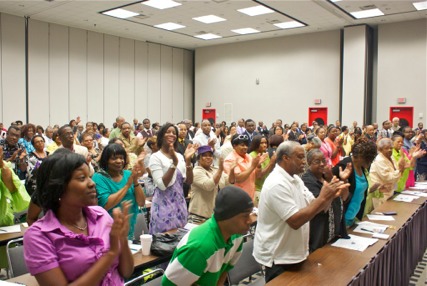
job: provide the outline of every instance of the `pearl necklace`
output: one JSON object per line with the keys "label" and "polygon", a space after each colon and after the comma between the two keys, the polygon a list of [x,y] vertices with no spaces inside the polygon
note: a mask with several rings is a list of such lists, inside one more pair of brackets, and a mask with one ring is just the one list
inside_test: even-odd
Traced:
{"label": "pearl necklace", "polygon": [[86,230],[88,225],[87,223],[87,221],[83,227],[79,227],[78,225],[74,224],[72,226],[80,230],[81,231],[85,231]]}

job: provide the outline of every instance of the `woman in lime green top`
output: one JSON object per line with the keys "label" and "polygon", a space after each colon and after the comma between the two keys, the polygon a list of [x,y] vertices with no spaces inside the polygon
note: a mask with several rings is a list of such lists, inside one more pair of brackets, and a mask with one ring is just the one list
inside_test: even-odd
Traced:
{"label": "woman in lime green top", "polygon": [[403,147],[402,149],[403,143],[403,138],[401,134],[395,133],[392,138],[393,144],[392,159],[396,167],[398,161],[403,157],[406,163],[405,165],[405,169],[402,175],[397,184],[396,192],[401,192],[405,189],[406,183],[410,174],[411,173],[413,177],[413,172],[409,172],[415,167],[417,157],[418,158],[421,157],[425,154],[425,151],[418,148],[412,153],[412,157]]}
{"label": "woman in lime green top", "polygon": [[[270,158],[267,153],[267,157],[261,165],[261,173],[260,177],[256,179],[255,184],[256,188],[255,201],[256,206],[259,200],[259,195],[262,188],[264,182],[269,173],[273,170],[276,160],[276,156],[275,154]],[[253,137],[250,147],[248,151],[250,156],[254,159],[259,154],[264,155],[267,151],[268,141],[266,137],[262,135],[257,135]]]}

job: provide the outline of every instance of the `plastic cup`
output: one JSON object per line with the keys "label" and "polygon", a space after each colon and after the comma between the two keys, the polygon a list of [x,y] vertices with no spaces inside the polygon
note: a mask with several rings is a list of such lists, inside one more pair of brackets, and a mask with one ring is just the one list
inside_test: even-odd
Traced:
{"label": "plastic cup", "polygon": [[152,235],[150,234],[144,234],[140,236],[141,245],[142,249],[142,255],[146,255],[144,256],[150,255],[150,252],[152,240]]}

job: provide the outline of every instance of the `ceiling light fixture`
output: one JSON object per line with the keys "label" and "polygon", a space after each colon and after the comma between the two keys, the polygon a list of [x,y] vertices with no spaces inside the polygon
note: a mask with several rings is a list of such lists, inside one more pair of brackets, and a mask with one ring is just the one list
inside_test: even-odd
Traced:
{"label": "ceiling light fixture", "polygon": [[107,15],[114,17],[123,19],[133,17],[139,15],[138,13],[137,13],[122,9],[116,9],[108,11],[101,13]]}
{"label": "ceiling light fixture", "polygon": [[421,10],[426,10],[427,8],[427,1],[422,1],[424,2],[416,2],[412,3],[415,8],[420,11]]}
{"label": "ceiling light fixture", "polygon": [[204,16],[194,18],[191,19],[208,24],[219,22],[226,21],[226,19],[213,15],[208,15]]}
{"label": "ceiling light fixture", "polygon": [[274,11],[264,6],[260,5],[256,6],[250,7],[249,8],[239,9],[237,11],[245,14],[250,16],[254,16],[271,13],[274,13]]}
{"label": "ceiling light fixture", "polygon": [[380,9],[376,8],[376,9],[365,10],[363,11],[351,12],[351,13],[354,17],[358,19],[374,17],[381,16],[385,15],[384,14]]}
{"label": "ceiling light fixture", "polygon": [[207,33],[207,34],[196,35],[193,37],[199,38],[204,40],[208,40],[222,38],[222,37],[211,33]]}
{"label": "ceiling light fixture", "polygon": [[291,21],[287,22],[284,22],[275,24],[273,24],[279,28],[284,29],[289,29],[293,28],[304,27],[305,25],[299,22],[295,21]]}
{"label": "ceiling light fixture", "polygon": [[143,5],[146,5],[154,8],[161,9],[166,9],[182,5],[183,4],[170,0],[150,0],[142,2]]}
{"label": "ceiling light fixture", "polygon": [[239,29],[231,30],[232,32],[240,34],[247,34],[258,33],[261,31],[251,28],[243,28]]}
{"label": "ceiling light fixture", "polygon": [[155,25],[153,26],[155,27],[167,30],[173,30],[180,29],[185,27],[187,27],[176,23],[170,22],[168,22],[166,23]]}

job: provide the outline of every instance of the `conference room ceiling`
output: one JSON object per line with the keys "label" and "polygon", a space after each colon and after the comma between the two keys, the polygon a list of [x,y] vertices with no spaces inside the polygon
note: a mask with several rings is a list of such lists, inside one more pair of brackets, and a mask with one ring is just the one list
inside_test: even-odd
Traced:
{"label": "conference room ceiling", "polygon": [[[406,0],[401,1],[321,0],[215,0],[174,0],[180,6],[164,9],[159,9],[146,5],[151,1],[167,2],[172,0],[129,1],[81,0],[42,0],[23,1],[16,0],[12,1],[0,1],[0,12],[20,16],[26,16],[31,19],[139,40],[189,49],[220,44],[240,42],[251,40],[315,32],[341,29],[346,26],[365,24],[374,26],[380,24],[419,19],[425,19],[427,15],[427,10],[417,11],[412,3],[423,1],[419,0],[410,1]],[[122,19],[102,14],[117,8],[133,12],[139,14],[130,18]],[[378,9],[385,15],[361,19],[356,18],[350,13],[366,10]],[[268,13],[255,16],[250,16],[236,10],[258,6],[266,8]],[[192,19],[200,16],[214,15],[226,20],[216,23],[208,24]],[[170,31],[153,26],[169,22],[174,23],[185,27]],[[234,30],[251,28],[260,32],[241,35]],[[194,37],[203,34],[211,34],[221,37],[216,39],[206,40]],[[301,27],[284,29],[277,26],[282,23],[285,25],[294,24]]]}

